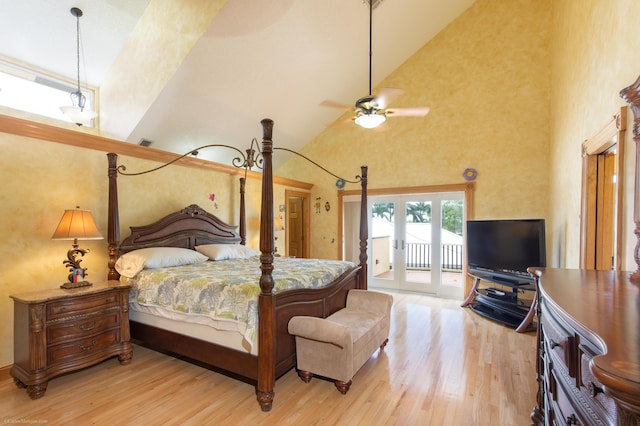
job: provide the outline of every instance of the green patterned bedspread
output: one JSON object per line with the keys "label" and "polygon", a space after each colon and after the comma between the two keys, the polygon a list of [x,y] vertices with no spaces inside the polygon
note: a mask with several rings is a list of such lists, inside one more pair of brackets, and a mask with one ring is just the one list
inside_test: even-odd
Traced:
{"label": "green patterned bedspread", "polygon": [[[160,307],[164,310],[199,315],[205,315],[217,320],[235,323],[232,328],[238,330],[252,346],[257,338],[258,297],[260,292],[259,281],[261,274],[259,256],[246,259],[238,259],[219,261],[207,261],[203,263],[183,266],[143,270],[136,277],[127,280],[132,286],[130,298],[137,301],[140,305]],[[301,288],[320,288],[329,284],[345,272],[356,266],[350,262],[313,259],[285,258],[274,258],[274,288],[276,292]]]}

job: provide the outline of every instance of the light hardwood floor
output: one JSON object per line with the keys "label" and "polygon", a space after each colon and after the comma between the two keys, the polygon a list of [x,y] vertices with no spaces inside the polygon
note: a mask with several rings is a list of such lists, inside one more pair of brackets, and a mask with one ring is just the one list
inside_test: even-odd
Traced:
{"label": "light hardwood floor", "polygon": [[332,383],[315,378],[308,384],[303,383],[292,369],[276,382],[274,406],[270,413],[262,413],[257,403],[253,387],[198,366],[136,345],[132,364],[123,367],[113,358],[86,370],[52,379],[43,398],[30,401],[25,391],[15,386],[6,369],[0,371],[0,422],[7,424],[88,425],[271,425],[275,424],[310,425],[530,425],[529,414],[535,403],[535,337],[532,333],[520,334],[460,307],[460,301],[434,298],[420,295],[392,292],[394,300],[390,341],[383,352],[375,354],[355,376],[350,391],[345,395],[340,395]]}

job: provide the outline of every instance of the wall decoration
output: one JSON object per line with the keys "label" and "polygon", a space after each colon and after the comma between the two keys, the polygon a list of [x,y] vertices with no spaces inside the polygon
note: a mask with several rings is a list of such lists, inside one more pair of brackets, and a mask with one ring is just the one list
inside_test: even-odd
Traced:
{"label": "wall decoration", "polygon": [[336,182],[336,187],[339,189],[343,189],[345,187],[346,183],[344,179],[339,178]]}
{"label": "wall decoration", "polygon": [[321,211],[321,197],[317,197],[315,200],[315,205],[314,203],[315,211],[315,212],[319,214]]}
{"label": "wall decoration", "polygon": [[217,203],[215,199],[216,197],[214,193],[210,193],[208,199],[213,202],[214,207],[217,211],[218,207]]}
{"label": "wall decoration", "polygon": [[279,207],[279,212],[284,212],[286,211],[286,207],[285,204],[280,204]]}
{"label": "wall decoration", "polygon": [[463,175],[464,179],[468,181],[472,181],[476,179],[477,175],[477,171],[473,168],[466,168],[463,173]]}
{"label": "wall decoration", "polygon": [[325,209],[328,213],[330,211],[331,207],[329,202],[328,200],[325,204]]}

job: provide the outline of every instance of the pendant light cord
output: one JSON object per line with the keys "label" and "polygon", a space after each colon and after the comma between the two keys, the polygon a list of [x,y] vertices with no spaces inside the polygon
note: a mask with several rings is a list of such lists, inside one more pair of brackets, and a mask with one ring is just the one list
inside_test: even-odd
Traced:
{"label": "pendant light cord", "polygon": [[368,0],[370,5],[369,22],[369,96],[373,95],[372,94],[372,24],[373,4],[373,0]]}
{"label": "pendant light cord", "polygon": [[79,36],[80,28],[79,21],[81,14],[81,12],[77,12],[75,13],[76,19],[76,41],[77,49],[76,53],[77,65],[77,88],[79,94],[80,92],[80,38],[80,34]]}

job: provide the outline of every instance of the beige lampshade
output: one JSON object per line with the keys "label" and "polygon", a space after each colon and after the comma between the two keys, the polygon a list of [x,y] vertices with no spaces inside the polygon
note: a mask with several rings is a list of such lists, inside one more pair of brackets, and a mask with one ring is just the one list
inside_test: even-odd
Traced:
{"label": "beige lampshade", "polygon": [[281,221],[277,216],[275,219],[274,217],[274,230],[277,231],[281,231],[284,229],[283,225]]}
{"label": "beige lampshade", "polygon": [[62,240],[93,240],[104,239],[97,228],[97,227],[90,211],[77,208],[72,210],[65,210],[65,211],[51,239]]}

